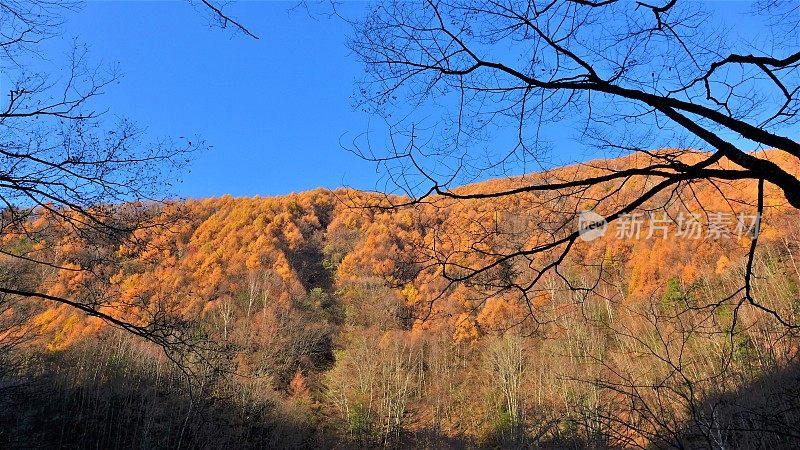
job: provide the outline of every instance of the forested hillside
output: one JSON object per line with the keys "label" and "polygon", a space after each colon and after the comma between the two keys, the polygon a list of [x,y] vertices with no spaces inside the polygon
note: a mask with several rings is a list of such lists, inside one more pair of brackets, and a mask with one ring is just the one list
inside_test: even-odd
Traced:
{"label": "forested hillside", "polygon": [[[641,234],[614,224],[598,239],[577,242],[556,268],[544,271],[549,253],[492,264],[495,255],[536,247],[575,228],[579,213],[621,205],[648,189],[654,181],[643,176],[593,186],[515,195],[498,200],[453,200],[437,195],[411,207],[395,207],[403,198],[346,190],[317,190],[280,197],[220,198],[181,201],[166,205],[126,205],[167,218],[161,226],[140,228],[125,243],[96,241],[91,234],[74,235],[58,225],[64,218],[43,210],[17,232],[3,234],[3,251],[53,263],[49,267],[7,257],[0,276],[22,289],[30,285],[60,298],[114,299],[101,311],[136,322],[163,315],[180,330],[181,351],[170,351],[64,304],[10,295],[0,296],[0,447],[289,448],[415,447],[420,448],[506,447],[589,448],[605,447],[774,448],[800,440],[800,394],[796,316],[800,311],[800,223],[779,192],[768,190],[751,288],[759,304],[740,300],[754,223],[742,220],[755,214],[755,181],[695,182],[639,207]],[[541,179],[551,183],[633,167],[648,162],[631,156],[480,184],[480,191],[506,189]],[[698,236],[686,235],[687,218],[698,224]],[[533,281],[535,289],[514,291],[513,284]],[[796,175],[798,168],[775,160]],[[456,192],[471,193],[476,186],[465,186]]]}

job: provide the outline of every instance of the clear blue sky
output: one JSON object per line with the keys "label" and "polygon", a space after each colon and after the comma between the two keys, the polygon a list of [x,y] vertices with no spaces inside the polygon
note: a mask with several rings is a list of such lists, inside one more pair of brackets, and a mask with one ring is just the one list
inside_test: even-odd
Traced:
{"label": "clear blue sky", "polygon": [[[340,142],[347,143],[369,127],[369,117],[352,109],[353,82],[362,75],[362,67],[344,46],[349,27],[340,20],[310,15],[302,10],[289,12],[294,3],[266,1],[238,2],[229,9],[262,39],[256,40],[209,27],[209,18],[184,1],[88,1],[82,10],[67,17],[63,35],[47,45],[54,51],[65,51],[74,36],[89,46],[91,60],[118,64],[123,76],[121,82],[107,90],[100,103],[108,106],[111,114],[129,117],[146,128],[150,136],[200,136],[214,148],[198,156],[174,193],[184,197],[203,197],[229,193],[235,195],[273,195],[315,188],[349,185],[361,188],[374,188],[379,177],[373,165],[341,149]],[[345,13],[356,16],[368,6],[369,2],[344,2]],[[718,2],[721,11],[744,11],[745,2]]]}
{"label": "clear blue sky", "polygon": [[[80,12],[68,16],[62,37],[47,45],[64,52],[74,36],[89,46],[89,58],[96,62],[119,63],[122,81],[106,90],[100,101],[112,114],[129,117],[145,128],[150,136],[201,136],[213,149],[198,155],[180,185],[173,188],[179,196],[200,197],[225,194],[242,195],[273,195],[319,187],[336,187],[345,184],[363,188],[375,187],[375,166],[340,148],[340,138],[351,142],[354,134],[366,130],[369,118],[350,107],[354,81],[363,69],[344,46],[348,28],[342,21],[310,16],[306,11],[289,12],[292,3],[263,1],[239,3],[230,7],[262,39],[256,40],[210,27],[209,16],[183,1],[88,1]],[[367,3],[353,3],[346,8],[356,12]]]}

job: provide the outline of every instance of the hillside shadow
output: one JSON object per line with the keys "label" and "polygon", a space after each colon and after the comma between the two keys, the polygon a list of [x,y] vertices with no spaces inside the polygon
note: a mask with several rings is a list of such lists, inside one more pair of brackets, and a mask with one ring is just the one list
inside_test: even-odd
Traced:
{"label": "hillside shadow", "polygon": [[[404,431],[397,442],[382,442],[369,445],[363,442],[347,442],[341,430],[317,426],[310,410],[288,406],[279,397],[266,395],[259,400],[242,403],[236,398],[241,396],[235,389],[226,395],[204,396],[191,394],[180,377],[167,371],[145,370],[128,361],[110,363],[98,360],[97,367],[75,367],[76,360],[55,354],[42,364],[35,363],[40,369],[21,379],[14,390],[0,392],[0,448],[139,448],[156,449],[181,448],[273,448],[278,449],[333,448],[408,448],[431,449],[506,448],[565,448],[578,449],[601,448],[572,434],[515,446],[496,440],[488,444],[446,435],[436,430],[425,428]],[[772,372],[735,391],[705,399],[697,407],[692,421],[676,434],[650,445],[654,448],[674,448],[779,449],[800,448],[800,365],[796,364],[785,369]]]}
{"label": "hillside shadow", "polygon": [[691,425],[679,433],[679,439],[686,448],[785,449],[793,449],[800,448],[800,364],[796,363],[789,367],[769,373],[738,390],[706,399],[698,408]]}
{"label": "hillside shadow", "polygon": [[315,288],[319,288],[326,292],[331,292],[333,287],[333,275],[331,271],[325,268],[324,264],[325,256],[321,248],[309,245],[294,251],[287,250],[286,254],[290,264],[297,274],[301,283],[306,291],[310,291]]}
{"label": "hillside shadow", "polygon": [[[325,442],[324,437],[316,435],[307,417],[285,411],[277,399],[249,402],[245,407],[233,401],[233,397],[191,395],[179,378],[164,374],[157,378],[142,375],[135,366],[118,367],[107,372],[95,371],[96,376],[88,377],[50,365],[46,369],[25,377],[20,388],[5,392],[0,402],[0,449],[25,448],[89,448],[104,449],[127,448],[166,449],[266,448],[295,449],[333,447],[335,441]],[[48,361],[56,365],[60,361]]]}

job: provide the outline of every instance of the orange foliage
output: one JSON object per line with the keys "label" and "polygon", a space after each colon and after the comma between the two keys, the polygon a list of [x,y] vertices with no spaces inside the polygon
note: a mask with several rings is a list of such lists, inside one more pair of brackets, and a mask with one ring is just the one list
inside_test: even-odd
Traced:
{"label": "orange foliage", "polygon": [[[409,326],[418,331],[441,327],[451,329],[454,341],[475,341],[484,332],[504,329],[541,310],[562,308],[566,302],[556,288],[521,299],[459,286],[449,288],[442,271],[452,278],[493,261],[492,255],[514,252],[550,242],[566,217],[585,206],[604,208],[606,214],[642,192],[652,180],[633,178],[618,193],[606,194],[618,185],[595,185],[579,196],[560,193],[526,193],[502,199],[466,201],[438,198],[413,210],[353,209],[351,205],[380,204],[386,198],[348,190],[318,190],[272,198],[218,198],[187,201],[166,206],[165,214],[179,217],[167,232],[157,227],[136,230],[132,241],[109,251],[119,264],[93,267],[94,275],[83,269],[88,257],[81,239],[58,237],[56,247],[35,243],[34,251],[56,254],[62,268],[47,276],[43,283],[48,294],[76,298],[88,296],[98,272],[110,286],[105,293],[114,298],[110,311],[138,311],[166,307],[188,318],[206,317],[216,311],[222,298],[241,310],[277,304],[286,309],[305,298],[315,288],[347,305],[352,287],[370,283],[388,286],[412,313]],[[748,239],[617,239],[612,226],[604,237],[592,242],[578,242],[566,262],[565,277],[577,283],[595,278],[598,267],[625,280],[624,295],[631,301],[660,295],[668,279],[675,277],[687,287],[704,277],[719,276],[740,264],[749,244]],[[752,182],[732,182],[715,187],[701,182],[693,186],[693,195],[680,204],[664,196],[650,201],[660,212],[698,214],[705,211],[751,212],[756,189]],[[648,164],[640,155],[550,171],[522,179],[502,179],[458,188],[458,192],[493,191],[533,182],[536,178],[564,180],[603,174],[616,169]],[[74,329],[83,332],[92,327],[79,327],[56,306],[36,316],[35,323],[58,334],[58,347],[71,340]],[[781,206],[780,193],[768,189],[768,219],[762,234],[763,241],[777,241],[791,231],[779,225],[789,212]],[[553,255],[546,252],[512,269],[530,279],[532,269]],[[59,220],[42,213],[31,226],[45,229],[47,221]],[[435,318],[446,325],[419,322],[418,317]],[[608,197],[602,205],[595,205],[588,199]],[[12,245],[14,237],[3,236],[4,245]]]}

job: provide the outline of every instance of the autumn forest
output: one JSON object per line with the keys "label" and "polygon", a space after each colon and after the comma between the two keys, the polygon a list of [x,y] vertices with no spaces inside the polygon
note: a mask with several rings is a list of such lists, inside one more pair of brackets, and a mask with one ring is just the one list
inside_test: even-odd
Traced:
{"label": "autumn forest", "polygon": [[[249,160],[234,161],[235,150],[187,137],[154,138],[131,120],[102,113],[95,100],[122,78],[92,65],[88,52],[73,42],[69,59],[52,79],[33,70],[49,57],[44,45],[72,14],[84,14],[80,3],[0,0],[0,86],[7,95],[0,110],[0,448],[285,449],[417,448],[421,449],[796,448],[800,445],[800,150],[796,137],[800,96],[800,6],[778,0],[753,2],[744,23],[762,18],[773,37],[742,38],[730,28],[709,26],[727,12],[700,2],[546,1],[405,1],[305,4],[291,9],[346,25],[348,57],[360,63],[351,103],[382,126],[383,140],[365,132],[342,146],[341,153],[377,169],[376,189],[319,188],[282,195],[182,195],[170,184],[193,168],[223,170],[231,159],[244,176]],[[257,16],[228,3],[205,1],[183,3],[235,46],[272,38],[259,32]],[[261,121],[240,133],[291,128],[301,148],[314,130],[341,132],[331,123]],[[278,172],[282,148],[263,148]],[[186,106],[180,112],[200,124],[204,114]],[[175,92],[191,82],[179,77],[164,84]],[[230,82],[230,96],[257,95]],[[317,150],[295,156],[312,168]],[[224,130],[227,111],[206,131]],[[224,158],[208,162],[203,154],[217,150]],[[215,179],[224,190],[242,180]],[[269,72],[286,69],[269,59]]]}
{"label": "autumn forest", "polygon": [[[4,445],[115,447],[321,447],[384,446],[453,447],[534,445],[543,447],[698,446],[722,432],[729,441],[776,445],[793,436],[797,403],[796,342],[776,318],[734,298],[719,301],[734,291],[746,265],[748,237],[711,240],[618,239],[612,234],[579,245],[560,269],[567,279],[548,274],[526,304],[515,295],[494,291],[489,280],[467,285],[448,283],[426,241],[439,240],[436,252],[460,258],[464,268],[481,265],[481,253],[464,246],[474,233],[486,234],[483,252],[528,246],[561,219],[536,207],[557,201],[546,196],[521,195],[508,202],[434,200],[420,209],[393,209],[384,196],[344,190],[317,190],[283,197],[192,200],[156,207],[137,205],[161,220],[119,243],[68,233],[61,217],[41,211],[25,225],[24,236],[7,231],[3,248],[54,263],[44,270],[27,261],[5,261],[4,278],[57,296],[85,300],[111,298],[100,310],[146,327],[152,342],[59,303],[3,297],[4,368],[9,405],[2,416]],[[762,275],[753,286],[764,306],[789,321],[798,313],[798,223],[773,193],[768,193],[762,248],[755,263]],[[747,205],[756,196],[754,185],[724,185],[724,195],[711,186],[695,186],[697,203],[722,209],[731,198]],[[589,201],[612,191],[619,202],[651,183],[638,178],[622,191],[610,184],[563,202]],[[663,197],[658,212],[697,211],[696,206]],[[531,276],[530,269],[517,262],[502,268],[495,277]],[[593,170],[603,173],[635,161],[597,161]],[[577,168],[566,168],[547,176],[570,177]],[[491,182],[499,188],[516,180]],[[178,348],[166,353],[157,343]],[[758,431],[735,434],[749,425]]]}

